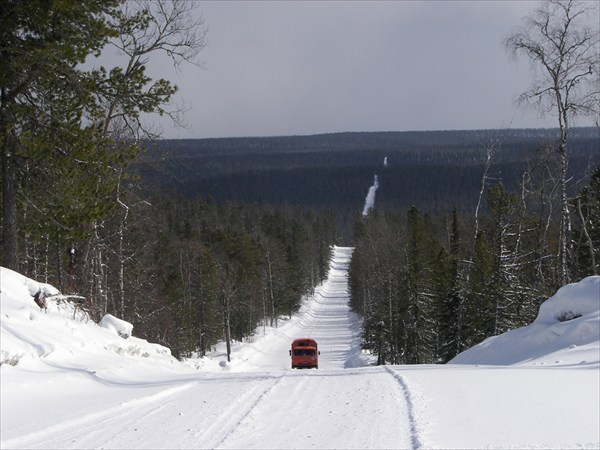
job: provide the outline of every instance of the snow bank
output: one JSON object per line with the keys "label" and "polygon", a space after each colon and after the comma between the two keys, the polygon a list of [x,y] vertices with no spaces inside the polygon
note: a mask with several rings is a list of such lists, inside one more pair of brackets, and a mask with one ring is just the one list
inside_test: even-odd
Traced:
{"label": "snow bank", "polygon": [[[9,269],[0,267],[1,286],[0,291],[1,314],[0,319],[0,366],[17,366],[26,370],[45,371],[59,367],[64,369],[103,371],[109,372],[132,363],[147,370],[150,365],[156,370],[171,369],[174,365],[181,366],[184,371],[191,371],[189,367],[182,364],[172,356],[168,348],[131,336],[133,326],[127,322],[107,314],[99,325],[90,320],[83,310],[68,302],[63,301],[59,291],[51,285],[37,282]],[[41,310],[34,301],[33,296],[41,290],[47,297],[47,310]]]}
{"label": "snow bank", "polygon": [[529,365],[563,365],[600,364],[600,276],[591,276],[579,282],[563,286],[557,293],[542,304],[536,319],[531,325],[489,338],[472,348],[458,355],[448,364],[474,364],[497,365],[522,364]]}
{"label": "snow bank", "polygon": [[579,282],[567,285],[559,289],[556,294],[541,305],[538,316],[534,323],[551,325],[559,322],[563,322],[587,315],[597,313],[600,308],[600,276],[592,276],[586,278]]}
{"label": "snow bank", "polygon": [[5,295],[13,298],[18,297],[22,298],[28,296],[33,297],[37,292],[41,292],[46,296],[58,295],[59,291],[51,285],[35,281],[7,268],[0,267],[0,278],[1,282],[0,287],[0,292]]}

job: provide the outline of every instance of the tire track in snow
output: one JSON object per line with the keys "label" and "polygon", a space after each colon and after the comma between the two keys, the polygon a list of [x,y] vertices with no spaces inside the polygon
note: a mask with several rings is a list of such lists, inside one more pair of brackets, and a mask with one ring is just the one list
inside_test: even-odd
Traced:
{"label": "tire track in snow", "polygon": [[[307,382],[307,377],[299,375],[296,373],[291,373],[285,376],[285,380],[280,379],[270,389],[268,398],[262,397],[246,415],[240,420],[236,426],[219,444],[219,448],[239,448],[244,447],[239,445],[239,434],[245,440],[247,436],[256,436],[256,430],[250,425],[251,432],[248,429],[248,423],[255,424],[256,419],[256,415],[261,416],[262,410],[274,404],[278,405],[280,411],[293,411],[298,405],[297,399],[299,395],[306,397],[306,391],[304,388]],[[285,414],[268,415],[278,422],[284,420]],[[272,448],[273,440],[277,436],[273,436],[268,443],[262,443],[263,449]],[[275,393],[283,389],[287,393],[283,399]],[[247,448],[257,448],[254,443]],[[280,448],[276,444],[275,448]],[[273,422],[272,419],[267,422]],[[230,445],[233,440],[233,446]]]}
{"label": "tire track in snow", "polygon": [[409,418],[408,406],[404,398],[405,391],[395,378],[391,377],[383,367],[377,367],[345,370],[301,371],[288,373],[243,419],[218,448],[245,448],[270,449],[319,447],[318,443],[329,442],[333,447],[352,449],[372,448],[391,449],[403,448],[412,449],[420,446],[413,436],[413,428]]}
{"label": "tire track in snow", "polygon": [[46,427],[29,434],[1,442],[1,448],[33,448],[42,443],[47,447],[52,442],[58,439],[63,443],[71,434],[74,437],[83,435],[82,429],[90,432],[90,433],[99,431],[104,432],[104,428],[98,424],[112,422],[117,417],[128,417],[133,409],[150,405],[150,414],[155,410],[161,407],[158,403],[171,396],[191,388],[197,384],[192,382],[165,389],[153,394],[127,401],[113,407],[108,408],[73,419],[63,421],[55,425]]}
{"label": "tire track in snow", "polygon": [[390,374],[400,386],[403,393],[407,411],[411,434],[412,449],[418,449],[423,448],[423,444],[421,440],[419,428],[414,412],[414,404],[410,389],[405,379],[395,370],[388,366],[383,366],[388,374]]}
{"label": "tire track in snow", "polygon": [[239,425],[251,412],[269,393],[281,380],[285,374],[283,372],[275,378],[270,378],[266,379],[257,386],[249,390],[234,403],[228,406],[211,425],[198,437],[200,448],[217,448],[232,434]]}

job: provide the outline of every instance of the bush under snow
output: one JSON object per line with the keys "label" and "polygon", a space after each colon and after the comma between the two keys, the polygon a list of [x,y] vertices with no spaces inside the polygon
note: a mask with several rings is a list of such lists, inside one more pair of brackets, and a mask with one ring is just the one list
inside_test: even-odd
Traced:
{"label": "bush under snow", "polygon": [[133,328],[132,324],[116,317],[110,314],[106,314],[102,319],[99,324],[101,327],[111,331],[121,337],[125,339],[129,338],[132,334]]}

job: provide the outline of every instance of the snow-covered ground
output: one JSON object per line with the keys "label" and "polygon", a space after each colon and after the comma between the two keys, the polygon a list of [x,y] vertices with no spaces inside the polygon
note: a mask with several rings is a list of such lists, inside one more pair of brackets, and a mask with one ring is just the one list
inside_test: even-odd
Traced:
{"label": "snow-covered ground", "polygon": [[[82,321],[76,310],[49,299],[47,312],[42,312],[31,297],[41,289],[48,295],[58,294],[51,286],[41,284],[8,270],[1,268],[1,448],[473,448],[600,448],[600,276],[561,288],[542,308],[534,324],[485,341],[444,366],[372,366],[373,359],[360,351],[360,319],[349,310],[346,272],[352,249],[336,247],[329,277],[303,304],[301,311],[290,320],[280,320],[278,328],[258,328],[252,342],[236,343],[230,363],[226,363],[221,345],[209,357],[181,362],[171,357],[167,348],[132,337],[128,324],[109,316],[100,325]],[[291,371],[288,351],[292,338],[313,337],[320,343],[320,370]]]}

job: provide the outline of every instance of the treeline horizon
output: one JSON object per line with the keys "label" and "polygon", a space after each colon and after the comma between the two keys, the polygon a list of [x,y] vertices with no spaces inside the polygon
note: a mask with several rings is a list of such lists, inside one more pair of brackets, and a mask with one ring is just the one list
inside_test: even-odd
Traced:
{"label": "treeline horizon", "polygon": [[[490,178],[502,181],[508,190],[518,189],[522,175],[529,165],[539,164],[539,154],[546,154],[557,137],[558,129],[511,129],[416,132],[371,132],[339,133],[305,136],[163,140],[153,142],[134,166],[143,184],[192,198],[199,196],[220,202],[227,201],[310,207],[331,210],[337,217],[343,244],[351,245],[354,216],[362,210],[366,194],[373,181],[374,175],[378,175],[380,185],[376,197],[375,207],[393,211],[405,211],[415,205],[424,213],[433,215],[448,214],[454,209],[466,213],[476,208],[482,170],[489,152],[490,160]],[[570,194],[574,195],[585,182],[600,159],[597,149],[600,134],[597,128],[574,128],[570,150],[569,175],[572,179]],[[483,208],[488,208],[485,198]],[[384,157],[388,167],[383,166]]]}
{"label": "treeline horizon", "polygon": [[[159,149],[167,147],[181,154],[190,151],[194,153],[212,153],[216,152],[221,154],[265,152],[278,153],[282,151],[320,151],[333,148],[343,151],[360,149],[365,150],[392,148],[392,149],[431,146],[462,145],[466,142],[480,143],[492,136],[504,140],[526,140],[536,143],[559,138],[560,130],[556,127],[534,127],[532,128],[498,128],[435,130],[379,131],[345,131],[295,135],[297,134],[282,135],[179,138],[162,138],[146,142],[148,149]],[[596,126],[573,127],[570,131],[573,138],[596,138],[600,133]]]}

